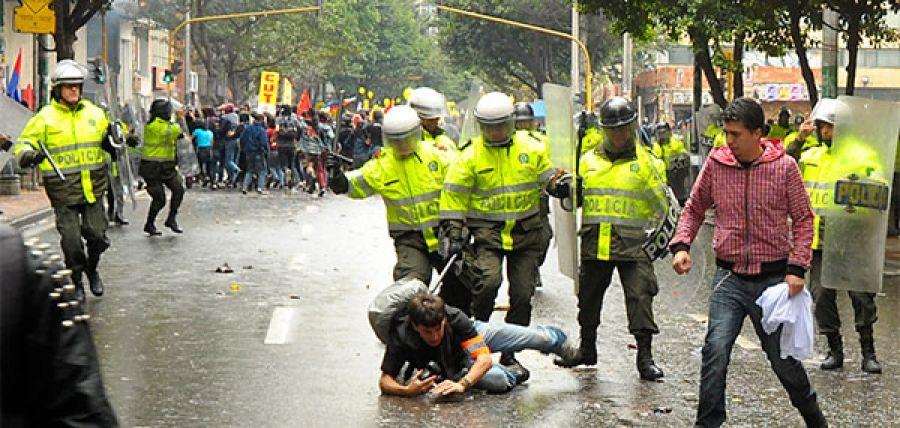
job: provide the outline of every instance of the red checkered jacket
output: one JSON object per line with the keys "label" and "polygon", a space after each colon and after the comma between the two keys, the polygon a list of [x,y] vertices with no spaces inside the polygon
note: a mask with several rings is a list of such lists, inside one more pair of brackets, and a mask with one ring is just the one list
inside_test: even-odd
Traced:
{"label": "red checkered jacket", "polygon": [[715,205],[715,226],[713,243],[718,265],[725,265],[737,274],[754,275],[768,272],[767,267],[787,263],[787,272],[803,277],[811,262],[811,244],[813,237],[813,214],[797,163],[792,157],[786,156],[782,147],[767,140],[760,140],[764,153],[746,169],[738,162],[730,148],[726,146],[714,149],[703,167],[680,217],[676,233],[669,246],[673,253],[689,248],[705,218],[705,211]]}

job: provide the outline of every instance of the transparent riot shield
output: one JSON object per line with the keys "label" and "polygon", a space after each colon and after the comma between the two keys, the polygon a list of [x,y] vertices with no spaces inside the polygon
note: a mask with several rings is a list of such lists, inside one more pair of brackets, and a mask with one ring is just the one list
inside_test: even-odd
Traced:
{"label": "transparent riot shield", "polygon": [[176,149],[179,171],[186,177],[194,177],[200,174],[200,168],[198,159],[192,143],[189,139],[181,137],[177,140]]}
{"label": "transparent riot shield", "polygon": [[[543,92],[546,118],[545,120],[549,149],[550,160],[555,168],[563,169],[574,174],[576,169],[576,132],[572,119],[574,114],[573,95],[571,87],[547,83],[542,88]],[[572,206],[563,207],[560,200],[553,198],[551,210],[554,224],[554,238],[557,246],[559,268],[561,273],[577,282],[577,269],[578,265],[577,212]]]}
{"label": "transparent riot shield", "polygon": [[900,118],[900,107],[895,103],[841,95],[837,103],[829,178],[833,178],[833,204],[824,210],[822,238],[824,242],[821,283],[827,288],[875,293],[881,291],[889,205]]}
{"label": "transparent riot shield", "polygon": [[464,148],[469,144],[469,140],[477,134],[477,128],[474,115],[474,109],[477,102],[484,90],[483,84],[475,80],[470,86],[468,97],[459,104],[460,120],[460,134],[457,143],[457,147]]}

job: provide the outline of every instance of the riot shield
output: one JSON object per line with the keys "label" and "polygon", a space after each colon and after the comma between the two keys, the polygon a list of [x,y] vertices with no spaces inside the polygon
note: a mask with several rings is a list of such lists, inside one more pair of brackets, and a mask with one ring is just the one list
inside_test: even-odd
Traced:
{"label": "riot shield", "polygon": [[685,153],[670,160],[666,174],[669,186],[672,190],[676,199],[679,203],[683,203],[688,199],[693,183],[693,177],[691,173],[691,162],[688,154]]}
{"label": "riot shield", "polygon": [[194,177],[200,174],[200,168],[198,159],[192,143],[189,139],[182,137],[176,141],[176,153],[179,169],[183,176],[188,177]]}
{"label": "riot shield", "polygon": [[[576,146],[575,129],[572,119],[574,114],[573,95],[571,87],[547,83],[542,88],[543,92],[546,117],[545,121],[550,159],[554,167],[563,169],[574,174],[576,167]],[[554,237],[557,248],[559,269],[562,274],[575,280],[577,289],[578,278],[577,271],[578,264],[577,213],[571,206],[563,208],[559,199],[554,198],[552,202],[552,211],[554,226]]]}
{"label": "riot shield", "polygon": [[460,120],[459,133],[459,138],[456,145],[460,148],[466,147],[470,139],[477,134],[477,130],[476,121],[474,115],[474,108],[484,89],[482,83],[475,81],[470,85],[470,89],[466,99],[459,103]]}
{"label": "riot shield", "polygon": [[846,96],[840,96],[837,103],[832,149],[832,170],[828,176],[833,179],[833,198],[830,205],[824,210],[822,238],[824,242],[821,283],[827,288],[875,293],[881,291],[889,205],[900,118],[900,107],[896,103]]}

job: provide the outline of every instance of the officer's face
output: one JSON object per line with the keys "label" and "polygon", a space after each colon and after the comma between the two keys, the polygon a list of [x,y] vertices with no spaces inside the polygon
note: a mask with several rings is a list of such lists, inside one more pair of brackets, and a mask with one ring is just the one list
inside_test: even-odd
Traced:
{"label": "officer's face", "polygon": [[609,142],[617,149],[624,149],[628,143],[628,142],[633,136],[634,129],[631,124],[625,125],[613,128],[605,128],[605,135]]}
{"label": "officer's face", "polygon": [[390,138],[386,136],[384,138],[389,146],[393,148],[396,154],[402,158],[410,157],[414,153],[421,135],[420,131],[401,138]]}
{"label": "officer's face", "polygon": [[516,129],[519,130],[529,130],[534,129],[534,125],[532,120],[520,120],[516,121]]}
{"label": "officer's face", "polygon": [[76,84],[62,84],[60,89],[60,94],[63,101],[68,104],[72,105],[76,104],[80,100],[81,94],[81,86]]}
{"label": "officer's face", "polygon": [[435,347],[440,345],[444,335],[444,331],[446,323],[446,318],[438,326],[431,327],[420,325],[413,323],[415,329],[423,340],[428,346]]}
{"label": "officer's face", "polygon": [[816,124],[820,131],[823,140],[832,140],[833,136],[833,129],[834,129],[833,125],[822,121],[817,121]]}
{"label": "officer's face", "polygon": [[506,143],[512,136],[515,130],[515,125],[513,121],[507,121],[497,124],[480,124],[480,130],[483,137],[487,142],[498,144]]}
{"label": "officer's face", "polygon": [[755,160],[760,154],[761,147],[760,140],[763,135],[763,129],[750,130],[743,125],[740,121],[729,121],[725,120],[724,130],[726,134],[726,143],[739,161],[748,162]]}
{"label": "officer's face", "polygon": [[437,128],[439,123],[440,118],[430,118],[432,119],[424,118],[420,118],[421,123],[423,128],[424,128],[430,132],[431,132]]}

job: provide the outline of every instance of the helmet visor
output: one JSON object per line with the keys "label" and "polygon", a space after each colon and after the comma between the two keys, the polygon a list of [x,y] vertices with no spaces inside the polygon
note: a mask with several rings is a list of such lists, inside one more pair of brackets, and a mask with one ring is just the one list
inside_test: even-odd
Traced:
{"label": "helmet visor", "polygon": [[508,120],[496,123],[484,123],[479,121],[478,123],[481,135],[485,142],[491,145],[503,145],[509,143],[515,132],[515,121],[511,118]]}
{"label": "helmet visor", "polygon": [[634,144],[639,141],[637,121],[633,121],[617,127],[601,127],[605,144],[608,149],[615,151],[623,150],[629,146]]}
{"label": "helmet visor", "polygon": [[402,134],[388,134],[382,131],[384,143],[398,154],[403,157],[411,155],[416,149],[422,135],[421,126],[416,126],[411,130]]}

